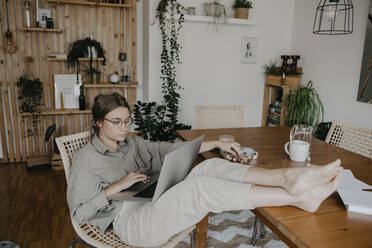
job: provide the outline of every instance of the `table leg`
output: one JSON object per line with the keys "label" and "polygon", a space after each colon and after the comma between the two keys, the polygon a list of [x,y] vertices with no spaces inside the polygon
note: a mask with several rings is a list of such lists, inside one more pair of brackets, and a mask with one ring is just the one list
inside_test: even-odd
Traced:
{"label": "table leg", "polygon": [[196,248],[206,248],[207,231],[208,223],[208,215],[206,215],[196,226]]}

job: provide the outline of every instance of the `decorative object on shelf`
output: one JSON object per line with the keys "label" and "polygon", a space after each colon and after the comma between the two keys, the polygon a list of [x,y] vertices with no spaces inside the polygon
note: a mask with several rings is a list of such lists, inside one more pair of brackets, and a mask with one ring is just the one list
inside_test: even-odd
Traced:
{"label": "decorative object on shelf", "polygon": [[84,93],[84,89],[83,85],[80,85],[79,103],[79,110],[85,110],[86,108],[86,102]]}
{"label": "decorative object on shelf", "polygon": [[351,0],[320,0],[320,1],[316,9],[316,11],[313,28],[313,33],[323,35],[338,35],[351,34],[353,31],[354,11],[353,4]]}
{"label": "decorative object on shelf", "polygon": [[[143,103],[139,101],[135,104],[134,113],[135,124],[138,126],[135,130],[139,131],[144,138],[154,141],[173,141],[177,138],[175,131],[181,129],[189,129],[192,127],[178,122],[178,118],[180,94],[178,92],[181,88],[176,79],[177,70],[176,65],[181,63],[179,55],[181,47],[179,39],[179,35],[183,25],[186,10],[177,0],[161,0],[156,11],[156,17],[159,22],[162,40],[161,67],[162,91],[163,97],[163,101],[159,104],[155,102]],[[179,19],[175,17],[179,15]]]}
{"label": "decorative object on shelf", "polygon": [[318,94],[313,86],[312,81],[309,81],[306,87],[300,87],[297,89],[292,91],[285,97],[286,113],[286,125],[291,126],[297,124],[305,124],[313,127],[317,125],[320,119],[323,121],[324,115],[324,110],[323,105]]}
{"label": "decorative object on shelf", "polygon": [[243,37],[241,43],[241,63],[257,63],[257,54],[258,38],[250,37]]}
{"label": "decorative object on shelf", "polygon": [[[300,74],[297,70],[297,64],[300,57],[299,55],[281,55],[282,62],[282,66],[280,70],[279,69],[277,74],[281,75],[281,81],[282,85],[285,85],[286,83],[286,79],[287,75],[296,75]],[[290,60],[291,60],[291,62],[287,62]]]}
{"label": "decorative object on shelf", "polygon": [[7,20],[7,30],[5,33],[5,37],[3,47],[2,47],[5,53],[7,53],[12,54],[16,52],[18,48],[17,44],[9,27],[9,11],[8,0],[6,0],[6,4]]}
{"label": "decorative object on shelf", "polygon": [[372,69],[372,13],[372,1],[370,1],[369,13],[367,23],[365,40],[364,45],[364,50],[362,59],[362,63],[359,84],[357,100],[361,102],[372,103],[372,75],[371,77]]}
{"label": "decorative object on shelf", "polygon": [[277,75],[278,73],[277,65],[277,61],[274,57],[273,59],[268,62],[268,63],[263,66],[264,72],[266,74],[272,74]]}
{"label": "decorative object on shelf", "polygon": [[24,21],[25,23],[24,22],[25,27],[29,28],[31,27],[30,10],[30,0],[23,0],[23,2],[25,10],[25,16]]}
{"label": "decorative object on shelf", "polygon": [[51,9],[47,8],[39,8],[38,11],[37,22],[38,20],[39,27],[43,28],[47,28],[47,21],[50,17],[51,19]]}
{"label": "decorative object on shelf", "polygon": [[79,108],[80,85],[82,85],[81,80],[81,74],[71,74],[54,74],[55,101],[55,109],[75,109]]}
{"label": "decorative object on shelf", "polygon": [[120,80],[118,73],[119,72],[116,72],[110,75],[110,82],[113,84],[118,84],[119,82],[119,78]]}
{"label": "decorative object on shelf", "polygon": [[228,18],[227,17],[225,6],[221,3],[221,0],[214,0],[213,2],[209,3],[204,3],[204,5],[205,15],[208,16],[212,17],[212,24],[215,24],[217,29],[218,29],[219,25],[226,23]]}
{"label": "decorative object on shelf", "polygon": [[235,18],[244,19],[248,19],[249,15],[249,9],[253,7],[252,2],[247,0],[235,0],[233,7],[235,10]]}
{"label": "decorative object on shelf", "polygon": [[103,58],[102,65],[105,65],[106,61],[101,43],[93,39],[87,38],[80,40],[75,41],[74,43],[70,44],[68,49],[67,60],[68,66],[77,67],[77,73],[81,72],[80,71],[80,65],[79,58],[90,58],[88,64],[80,63],[84,66],[83,70],[87,76],[90,83],[99,82],[100,74],[99,68],[99,64],[98,60],[95,60],[95,66],[92,64],[94,63],[93,56],[99,58]]}
{"label": "decorative object on shelf", "polygon": [[190,15],[196,15],[196,7],[188,7],[187,10],[187,14]]}
{"label": "decorative object on shelf", "polygon": [[54,23],[52,18],[47,18],[46,23],[46,28],[53,29],[54,27]]}
{"label": "decorative object on shelf", "polygon": [[[38,131],[38,125],[40,116],[41,108],[43,105],[43,86],[42,82],[38,79],[32,79],[26,76],[21,76],[17,83],[18,91],[18,98],[20,102],[19,108],[21,113],[27,113],[31,114],[32,122],[32,129],[27,129],[25,135],[26,136],[34,136]],[[23,118],[24,120],[24,115]]]}

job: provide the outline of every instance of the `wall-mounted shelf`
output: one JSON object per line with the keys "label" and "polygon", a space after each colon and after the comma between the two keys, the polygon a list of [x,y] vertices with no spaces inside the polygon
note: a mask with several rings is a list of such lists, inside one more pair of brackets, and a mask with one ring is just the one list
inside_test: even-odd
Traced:
{"label": "wall-mounted shelf", "polygon": [[[40,115],[44,116],[51,115],[63,115],[80,114],[90,114],[91,112],[90,108],[89,110],[70,109],[45,109],[40,112]],[[31,116],[31,114],[29,113],[21,113],[18,115],[23,116]]]}
{"label": "wall-mounted shelf", "polygon": [[19,29],[22,31],[31,32],[53,32],[62,33],[63,31],[63,29],[47,28],[26,28],[24,27]]}
{"label": "wall-mounted shelf", "polygon": [[[247,19],[230,18],[226,18],[227,22],[225,23],[220,23],[223,25],[237,25],[252,26],[256,26],[257,24],[255,21]],[[213,23],[214,19],[213,17],[207,16],[189,15],[185,15],[185,21],[188,22],[210,23]]]}
{"label": "wall-mounted shelf", "polygon": [[88,84],[84,84],[84,88],[134,88],[138,87],[138,83],[128,83],[128,82],[124,84],[120,84],[104,83]]}
{"label": "wall-mounted shelf", "polygon": [[131,5],[129,4],[121,4],[109,3],[105,3],[89,1],[84,2],[80,1],[59,0],[48,0],[49,3],[62,4],[63,4],[82,5],[94,7],[106,7],[125,8],[131,8]]}
{"label": "wall-mounted shelf", "polygon": [[[50,61],[67,61],[67,58],[62,58],[48,57],[47,60]],[[92,58],[93,61],[102,61],[105,59],[103,58]],[[90,61],[90,58],[79,58],[79,61]]]}

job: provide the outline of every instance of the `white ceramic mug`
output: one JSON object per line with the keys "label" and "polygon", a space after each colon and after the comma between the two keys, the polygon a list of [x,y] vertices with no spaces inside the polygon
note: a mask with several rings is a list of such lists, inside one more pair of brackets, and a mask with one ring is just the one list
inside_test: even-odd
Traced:
{"label": "white ceramic mug", "polygon": [[291,160],[298,162],[305,162],[308,156],[310,144],[308,142],[300,140],[292,140],[294,141],[287,142],[284,147],[287,154],[289,155]]}

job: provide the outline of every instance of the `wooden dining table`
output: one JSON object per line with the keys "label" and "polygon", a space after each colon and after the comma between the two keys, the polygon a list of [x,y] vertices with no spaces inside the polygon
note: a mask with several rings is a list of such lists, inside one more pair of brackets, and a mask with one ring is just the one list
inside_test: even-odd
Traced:
{"label": "wooden dining table", "polygon": [[[253,213],[283,241],[290,247],[314,247],[318,248],[325,247],[329,248],[334,247],[372,247],[372,216],[347,212],[337,192],[335,192],[323,202],[315,213],[310,213],[291,206],[279,207],[262,207],[254,209]],[[254,128],[215,129],[193,130],[183,130],[177,131],[180,138],[185,141],[191,140],[201,135],[205,135],[205,140],[218,140],[220,135],[230,135],[234,136],[235,141],[246,147],[251,147],[259,153],[258,159],[251,164],[254,166],[273,169],[288,167],[306,166],[306,162],[292,162],[284,150],[285,143],[289,141],[289,127],[259,127]],[[356,178],[372,186],[372,160],[329,144],[313,137],[311,145],[311,164],[323,165],[339,158],[344,168],[351,170]],[[206,238],[208,222],[207,216],[197,224],[196,235],[196,247],[201,248],[206,247]],[[201,160],[220,156],[217,150],[201,153]]]}

